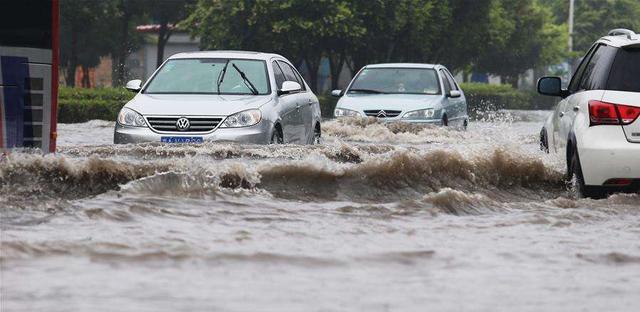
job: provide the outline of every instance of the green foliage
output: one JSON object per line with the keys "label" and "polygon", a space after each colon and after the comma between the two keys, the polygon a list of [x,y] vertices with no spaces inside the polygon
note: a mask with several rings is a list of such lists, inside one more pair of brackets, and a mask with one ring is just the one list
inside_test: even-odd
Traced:
{"label": "green foliage", "polygon": [[[640,31],[640,1],[636,0],[575,0],[574,35],[574,50],[579,58],[583,56],[595,41],[606,34],[611,30],[617,28],[628,28],[636,31]],[[557,23],[564,23],[568,20],[569,1],[547,0],[538,0],[544,5],[551,8]]]}
{"label": "green foliage", "polygon": [[553,24],[554,18],[551,10],[535,1],[509,0],[496,0],[493,4],[489,15],[492,21],[487,42],[483,49],[480,49],[480,55],[476,68],[481,71],[500,75],[513,86],[517,86],[518,76],[528,69],[546,66],[560,62],[567,56],[567,46],[568,38],[566,26]]}
{"label": "green foliage", "polygon": [[312,89],[317,90],[316,75],[323,55],[329,58],[332,76],[337,76],[343,64],[348,64],[353,74],[366,64],[385,62],[407,62],[442,63],[454,71],[475,69],[504,76],[513,80],[527,69],[549,65],[561,60],[565,55],[567,41],[566,26],[555,23],[551,9],[535,0],[410,0],[393,1],[377,0],[248,0],[236,1],[214,0],[199,0],[192,13],[182,25],[194,36],[199,36],[203,49],[234,49],[266,51],[280,53],[299,65],[304,61],[310,74]]}
{"label": "green foliage", "polygon": [[474,117],[479,112],[490,111],[500,109],[543,110],[551,109],[558,101],[556,98],[538,95],[536,91],[524,91],[515,89],[509,85],[494,85],[478,83],[462,83],[461,85],[466,97],[470,114]]}
{"label": "green foliage", "polygon": [[63,87],[59,89],[58,106],[58,122],[63,123],[73,123],[84,122],[95,119],[116,121],[115,120],[120,109],[135,95],[123,88],[101,88],[91,89]]}
{"label": "green foliage", "polygon": [[328,95],[321,95],[323,96],[318,96],[318,99],[320,104],[321,114],[323,118],[333,118],[334,112],[334,110],[339,99],[339,98]]}

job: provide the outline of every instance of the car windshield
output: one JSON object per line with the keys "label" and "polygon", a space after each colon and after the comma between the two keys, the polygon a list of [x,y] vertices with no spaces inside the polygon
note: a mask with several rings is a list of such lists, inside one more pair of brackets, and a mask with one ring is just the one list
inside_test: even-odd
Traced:
{"label": "car windshield", "polygon": [[440,89],[436,71],[432,69],[414,68],[364,68],[358,75],[349,89],[348,93],[363,93],[416,94],[440,94]]}
{"label": "car windshield", "polygon": [[611,90],[635,92],[640,92],[640,49],[619,49],[619,51],[614,62],[609,76],[607,89]]}
{"label": "car windshield", "polygon": [[143,93],[156,94],[224,94],[263,95],[271,93],[265,61],[259,60],[212,58],[203,58],[199,59],[176,59],[167,61],[152,79]]}

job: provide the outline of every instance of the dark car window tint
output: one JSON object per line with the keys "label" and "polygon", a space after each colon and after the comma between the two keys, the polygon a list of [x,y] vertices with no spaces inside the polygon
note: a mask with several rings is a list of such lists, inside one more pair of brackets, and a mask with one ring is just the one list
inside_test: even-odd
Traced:
{"label": "dark car window tint", "polygon": [[301,90],[306,90],[305,85],[301,77],[298,73],[295,68],[287,63],[281,61],[277,62],[279,63],[284,72],[287,81],[293,81],[298,82],[301,86]]}
{"label": "dark car window tint", "polygon": [[295,76],[296,76],[297,80],[301,86],[302,88],[302,90],[306,90],[305,84],[303,79],[301,75],[299,73],[295,68],[293,68]]}
{"label": "dark car window tint", "polygon": [[298,80],[293,69],[286,63],[280,61],[278,62],[282,69],[284,73],[285,77],[287,81],[291,81],[298,82]]}
{"label": "dark car window tint", "polygon": [[442,82],[443,80],[445,94],[449,94],[451,90],[451,86],[449,81],[446,76],[446,75],[443,70],[440,70],[440,75],[442,78]]}
{"label": "dark car window tint", "polygon": [[573,93],[577,91],[578,91],[580,84],[581,78],[594,51],[597,47],[593,46],[583,59],[574,74],[571,80],[569,87],[569,92]]}
{"label": "dark car window tint", "polygon": [[580,89],[585,90],[601,90],[605,89],[609,75],[611,65],[618,49],[608,46],[601,46],[593,55],[585,69],[580,85]]}
{"label": "dark car window tint", "polygon": [[279,89],[281,89],[283,83],[286,79],[284,74],[276,62],[274,61],[272,64],[273,69],[277,87]]}
{"label": "dark car window tint", "polygon": [[640,92],[640,48],[634,49],[618,49],[616,58],[612,66],[607,87],[608,90],[626,91],[633,92]]}
{"label": "dark car window tint", "polygon": [[444,71],[445,75],[447,78],[449,83],[452,90],[459,90],[459,89],[455,80],[452,76],[448,71]]}

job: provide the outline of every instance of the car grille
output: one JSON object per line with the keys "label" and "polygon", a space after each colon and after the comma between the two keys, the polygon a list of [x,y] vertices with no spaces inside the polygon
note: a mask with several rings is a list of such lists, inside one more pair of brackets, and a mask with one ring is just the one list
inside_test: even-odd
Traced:
{"label": "car grille", "polygon": [[[390,118],[397,117],[402,112],[399,110],[366,110],[364,111],[366,115],[366,116],[382,118]],[[381,113],[384,112],[384,114]]]}
{"label": "car grille", "polygon": [[213,130],[219,125],[223,118],[211,117],[186,117],[189,121],[190,126],[187,130],[182,130],[178,129],[176,124],[178,120],[183,117],[147,117],[147,120],[151,128],[158,131],[177,132],[208,132]]}

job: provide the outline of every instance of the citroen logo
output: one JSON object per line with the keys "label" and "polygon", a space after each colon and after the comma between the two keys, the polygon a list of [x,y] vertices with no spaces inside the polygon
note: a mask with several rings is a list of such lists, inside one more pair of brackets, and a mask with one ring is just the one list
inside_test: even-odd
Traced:
{"label": "citroen logo", "polygon": [[380,110],[377,115],[378,118],[386,118],[387,116],[386,112],[384,110]]}
{"label": "citroen logo", "polygon": [[176,122],[176,128],[180,131],[187,131],[190,127],[190,123],[188,119],[184,117],[180,117]]}

